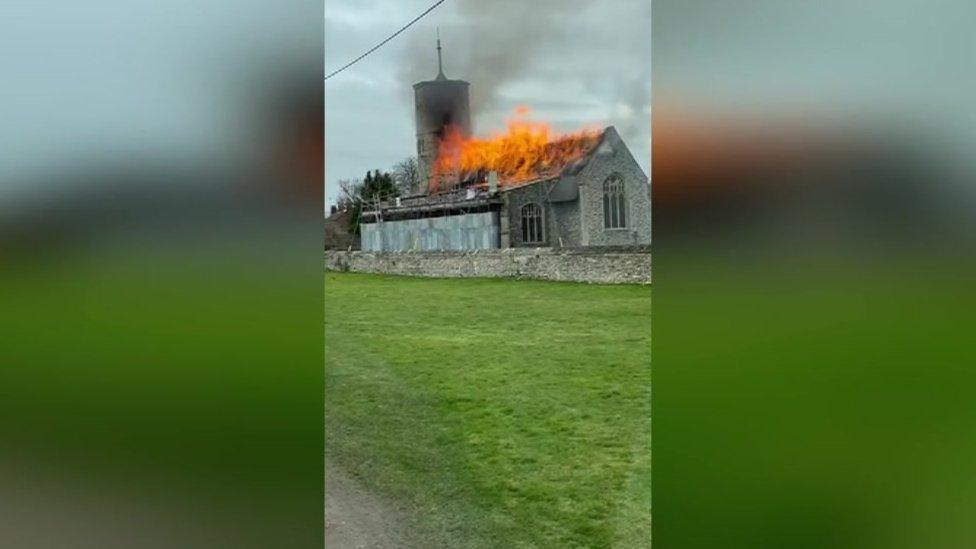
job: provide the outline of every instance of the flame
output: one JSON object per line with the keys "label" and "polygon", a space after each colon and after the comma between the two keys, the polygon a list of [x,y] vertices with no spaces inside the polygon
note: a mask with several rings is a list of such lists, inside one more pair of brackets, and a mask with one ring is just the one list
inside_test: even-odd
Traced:
{"label": "flame", "polygon": [[495,171],[498,175],[500,188],[509,187],[537,179],[555,176],[568,164],[584,156],[596,145],[601,133],[601,129],[589,128],[566,134],[554,132],[548,123],[530,120],[531,111],[528,107],[520,106],[515,109],[514,116],[506,120],[507,132],[494,134],[489,138],[464,138],[457,127],[448,126],[440,144],[437,158],[433,164],[429,188],[431,193],[443,190],[468,175],[474,173]]}

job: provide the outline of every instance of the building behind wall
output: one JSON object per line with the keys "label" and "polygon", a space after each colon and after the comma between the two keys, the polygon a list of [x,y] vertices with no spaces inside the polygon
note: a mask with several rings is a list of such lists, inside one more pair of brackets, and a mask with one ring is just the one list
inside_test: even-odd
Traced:
{"label": "building behind wall", "polygon": [[379,251],[436,250],[463,250],[517,247],[584,247],[646,245],[651,243],[651,197],[649,180],[612,125],[605,129],[587,154],[561,168],[556,175],[500,189],[491,173],[483,181],[477,178],[459,182],[456,189],[445,193],[419,195],[379,204],[363,213],[362,246],[364,250]]}
{"label": "building behind wall", "polygon": [[497,175],[492,173],[457,174],[449,181],[432,185],[432,167],[448,130],[457,131],[463,138],[472,135],[468,81],[449,79],[444,75],[440,42],[438,38],[438,75],[432,80],[414,84],[419,178],[425,187],[420,194],[367,205],[362,214],[361,247],[367,251],[469,250],[517,247],[577,247],[647,245],[651,240],[650,182],[613,126],[606,128],[581,155],[561,166],[546,166],[546,175],[500,187]]}
{"label": "building behind wall", "polygon": [[590,153],[564,168],[558,177],[532,182],[505,190],[502,194],[508,219],[508,244],[512,247],[578,247],[644,245],[651,243],[651,200],[649,180],[615,130],[612,126],[605,129],[595,147]]}

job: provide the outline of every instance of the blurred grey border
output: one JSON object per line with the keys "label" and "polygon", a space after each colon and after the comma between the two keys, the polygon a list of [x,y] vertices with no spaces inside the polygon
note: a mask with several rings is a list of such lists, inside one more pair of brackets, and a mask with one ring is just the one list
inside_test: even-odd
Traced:
{"label": "blurred grey border", "polygon": [[961,1],[657,1],[653,3],[653,28],[654,348],[654,543],[663,547],[966,547],[976,543],[973,521],[973,393],[972,350],[974,177],[976,141],[972,28],[976,7]]}
{"label": "blurred grey border", "polygon": [[322,406],[323,10],[322,2],[245,0],[38,2],[11,0],[0,5],[0,305],[0,393],[0,506],[0,547],[321,547],[323,540]]}

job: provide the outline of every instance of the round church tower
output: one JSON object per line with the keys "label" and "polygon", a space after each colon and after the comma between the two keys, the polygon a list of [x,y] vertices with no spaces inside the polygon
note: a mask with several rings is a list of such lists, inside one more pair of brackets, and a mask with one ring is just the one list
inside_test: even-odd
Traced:
{"label": "round church tower", "polygon": [[420,180],[425,187],[428,185],[432,165],[436,159],[439,147],[448,126],[455,126],[463,137],[468,137],[472,134],[469,100],[469,83],[465,81],[449,79],[443,73],[440,38],[437,42],[438,62],[438,73],[436,79],[414,83],[415,99],[418,168]]}

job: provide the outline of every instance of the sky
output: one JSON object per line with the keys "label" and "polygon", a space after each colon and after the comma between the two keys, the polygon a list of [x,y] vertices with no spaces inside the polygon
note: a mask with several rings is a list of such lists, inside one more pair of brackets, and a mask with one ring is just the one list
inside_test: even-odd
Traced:
{"label": "sky", "polygon": [[[361,178],[367,170],[391,168],[396,162],[416,154],[412,83],[433,78],[437,75],[436,34],[439,27],[443,45],[444,71],[448,77],[470,81],[474,134],[485,135],[504,128],[504,121],[519,104],[531,107],[534,119],[550,122],[557,131],[568,131],[595,124],[616,126],[646,173],[650,173],[651,8],[648,0],[492,0],[448,0],[415,25],[377,51],[325,83],[326,151],[326,203],[335,202],[339,180]],[[325,7],[325,69],[328,74],[382,40],[428,8],[433,0],[328,0]]]}

